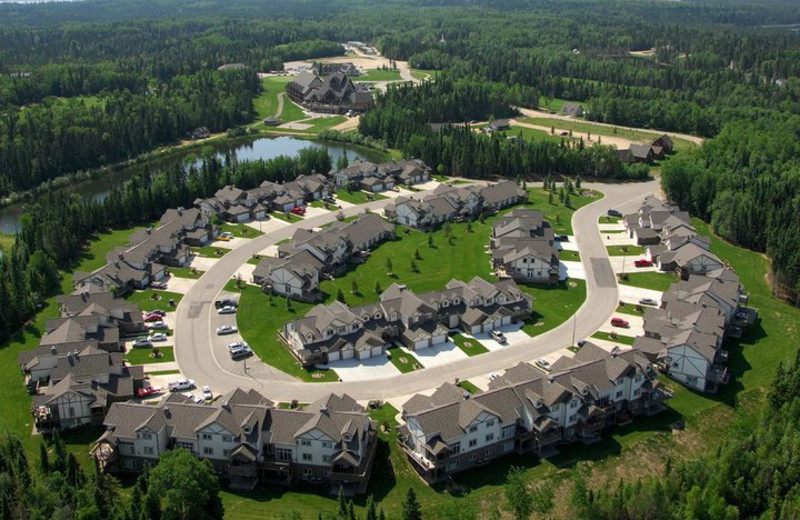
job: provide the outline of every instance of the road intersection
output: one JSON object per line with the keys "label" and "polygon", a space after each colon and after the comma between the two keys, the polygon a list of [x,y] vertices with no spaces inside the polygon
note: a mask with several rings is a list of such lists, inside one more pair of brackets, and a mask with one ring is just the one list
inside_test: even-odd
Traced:
{"label": "road intersection", "polygon": [[[572,224],[587,280],[587,298],[573,317],[554,329],[502,350],[404,374],[364,381],[354,381],[331,383],[306,383],[292,377],[253,357],[245,363],[230,364],[222,351],[214,349],[215,331],[218,319],[213,303],[228,282],[243,264],[269,246],[290,237],[299,228],[315,228],[336,220],[336,211],[314,216],[254,238],[223,256],[208,270],[186,294],[178,306],[175,318],[175,357],[185,377],[211,385],[220,394],[236,387],[257,389],[274,400],[310,402],[330,392],[347,393],[358,400],[387,399],[428,390],[455,379],[481,378],[489,373],[502,371],[519,363],[547,355],[571,345],[574,340],[589,336],[604,325],[617,307],[619,297],[616,279],[597,225],[599,218],[611,208],[632,209],[642,198],[658,189],[658,182],[654,180],[639,183],[595,184],[584,183],[584,187],[598,190],[606,194],[603,198],[581,208],[573,214]],[[383,199],[341,210],[348,217],[364,212],[366,208],[377,212],[392,200]]]}

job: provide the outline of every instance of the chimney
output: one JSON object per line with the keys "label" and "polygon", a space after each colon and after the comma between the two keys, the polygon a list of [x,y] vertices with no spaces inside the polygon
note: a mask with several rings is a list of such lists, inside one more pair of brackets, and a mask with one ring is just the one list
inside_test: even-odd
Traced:
{"label": "chimney", "polygon": [[327,415],[328,411],[328,407],[325,405],[321,405],[320,408],[320,413]]}
{"label": "chimney", "polygon": [[76,348],[74,351],[73,349],[73,354],[77,361],[78,358],[79,360],[79,352]]}
{"label": "chimney", "polygon": [[168,406],[164,406],[163,410],[165,418],[171,418],[171,412]]}
{"label": "chimney", "polygon": [[57,349],[55,345],[52,345],[50,349],[51,353],[51,354],[56,355],[57,353]]}
{"label": "chimney", "polygon": [[222,406],[225,410],[230,411],[230,406],[228,401],[226,400],[227,401],[223,401]]}

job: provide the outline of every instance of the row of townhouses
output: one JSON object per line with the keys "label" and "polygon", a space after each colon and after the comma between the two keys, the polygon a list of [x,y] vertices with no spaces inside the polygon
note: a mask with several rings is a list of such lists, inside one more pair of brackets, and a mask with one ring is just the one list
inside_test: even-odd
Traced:
{"label": "row of townhouses", "polygon": [[485,187],[475,186],[462,187],[443,185],[438,186],[432,193],[421,198],[399,197],[385,207],[384,212],[388,219],[399,224],[417,228],[429,228],[437,226],[445,222],[472,219],[482,213],[489,213],[527,201],[527,192],[512,181],[502,181]]}
{"label": "row of townhouses", "polygon": [[325,297],[319,290],[319,280],[337,274],[350,262],[361,262],[373,247],[384,241],[395,237],[394,227],[376,214],[368,213],[351,222],[336,222],[320,231],[298,229],[289,241],[278,248],[278,257],[263,257],[252,274],[252,282],[262,287],[265,291],[303,301],[317,301]]}
{"label": "row of townhouses", "polygon": [[418,159],[411,159],[402,161],[393,161],[376,164],[368,161],[358,160],[343,168],[330,170],[329,175],[338,189],[358,189],[375,193],[392,189],[397,185],[409,186],[430,180],[431,170],[424,162]]}
{"label": "row of townhouses", "polygon": [[143,367],[128,367],[123,360],[125,336],[140,333],[145,330],[142,314],[135,304],[130,304],[108,292],[84,293],[58,297],[61,317],[48,320],[38,348],[18,353],[18,361],[25,378],[25,384],[33,395],[32,410],[37,430],[68,429],[87,424],[100,424],[111,403],[130,399],[143,382]]}
{"label": "row of townhouses", "polygon": [[490,383],[489,390],[472,395],[452,384],[445,384],[429,396],[418,394],[403,405],[403,416],[406,424],[399,430],[398,441],[414,467],[427,482],[446,480],[452,473],[483,465],[503,455],[531,453],[547,456],[556,452],[555,446],[580,441],[588,443],[598,440],[604,431],[615,425],[629,423],[637,415],[656,413],[664,409],[663,403],[671,395],[660,386],[650,362],[635,349],[609,352],[588,341],[571,357],[564,356],[555,362],[548,374],[526,363],[521,363]]}
{"label": "row of townhouses", "polygon": [[352,308],[338,301],[328,305],[319,305],[310,310],[305,317],[285,324],[280,336],[294,356],[305,366],[352,358],[363,360],[383,353],[397,340],[411,350],[419,350],[449,341],[449,331],[458,328],[470,333],[487,332],[509,323],[529,317],[533,304],[533,297],[522,291],[511,279],[492,283],[476,277],[467,283],[457,280],[449,281],[444,290],[415,294],[403,285],[393,284],[381,294],[379,302]]}
{"label": "row of townhouses", "polygon": [[177,448],[189,450],[196,456],[209,461],[214,469],[236,489],[252,489],[258,482],[290,484],[300,481],[328,485],[336,491],[342,486],[348,492],[360,493],[366,489],[374,460],[376,445],[376,426],[363,408],[347,395],[330,395],[300,409],[282,409],[258,392],[237,389],[219,398],[212,404],[197,404],[181,394],[171,394],[156,406],[131,402],[112,404],[103,423],[107,429],[93,446],[91,453],[103,471],[114,472],[141,472],[147,467],[156,465],[161,454],[168,450]]}
{"label": "row of townhouses", "polygon": [[646,255],[647,259],[655,263],[661,271],[676,271],[684,277],[694,274],[702,274],[723,269],[724,263],[717,256],[710,252],[710,238],[698,235],[688,212],[679,209],[652,196],[648,196],[642,204],[638,212],[624,216],[623,222],[629,236],[636,240],[638,244],[647,246]]}
{"label": "row of townhouses", "polygon": [[146,288],[151,282],[163,279],[168,267],[184,267],[191,261],[190,246],[200,247],[212,241],[219,229],[211,223],[206,213],[197,208],[187,209],[168,209],[161,218],[158,227],[138,231],[131,236],[127,246],[117,248],[107,254],[106,265],[90,273],[76,273],[73,282],[76,292],[113,291],[123,293],[130,290]]}
{"label": "row of townhouses", "polygon": [[713,393],[730,380],[727,366],[728,352],[722,349],[725,338],[740,336],[743,327],[751,325],[757,317],[757,310],[745,306],[748,298],[736,274],[726,267],[703,275],[689,275],[688,279],[675,282],[662,297],[661,309],[647,309],[644,316],[644,335],[636,338],[634,345],[664,372],[674,379],[695,390]]}
{"label": "row of townhouses", "polygon": [[509,277],[520,282],[557,283],[559,279],[560,267],[558,252],[554,245],[554,235],[553,230],[541,211],[524,208],[517,208],[501,216],[493,223],[490,244],[493,266],[500,277]]}
{"label": "row of townhouses", "polygon": [[674,143],[670,137],[666,134],[657,138],[650,144],[631,144],[628,149],[622,149],[617,151],[617,156],[623,163],[651,163],[656,159],[663,159],[669,154],[673,153],[674,147]]}

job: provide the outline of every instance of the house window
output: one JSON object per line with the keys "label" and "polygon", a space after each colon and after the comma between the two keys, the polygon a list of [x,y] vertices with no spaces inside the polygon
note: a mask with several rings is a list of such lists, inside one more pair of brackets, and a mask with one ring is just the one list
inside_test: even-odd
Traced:
{"label": "house window", "polygon": [[331,456],[329,455],[323,455],[322,458],[323,462],[328,463],[332,462],[331,461]]}
{"label": "house window", "polygon": [[640,393],[640,389],[635,389],[633,393],[634,397],[638,396]]}
{"label": "house window", "polygon": [[469,447],[472,448],[476,446],[477,444],[477,439],[471,439],[469,442]]}
{"label": "house window", "polygon": [[234,442],[233,441],[233,437],[230,435],[223,435],[222,438],[223,442],[228,443]]}
{"label": "house window", "polygon": [[210,440],[212,439],[212,435],[207,433],[202,433],[201,436],[202,440]]}
{"label": "house window", "polygon": [[301,439],[300,443],[302,447],[303,446],[311,446],[311,441],[306,439]]}
{"label": "house window", "polygon": [[492,419],[486,422],[486,427],[493,427],[495,423],[496,422]]}
{"label": "house window", "polygon": [[477,426],[475,425],[476,426],[471,426],[469,431],[471,432],[469,433],[473,433],[477,431]]}
{"label": "house window", "polygon": [[621,398],[623,394],[623,391],[619,390],[621,391],[616,392],[616,398]]}
{"label": "house window", "polygon": [[75,415],[75,411],[74,407],[70,406],[68,409],[69,418],[70,417],[74,417]]}
{"label": "house window", "polygon": [[231,453],[231,450],[229,449],[223,449],[223,453],[222,451],[224,457],[229,457]]}
{"label": "house window", "polygon": [[460,453],[460,449],[461,447],[460,441],[449,446],[450,454],[451,455],[456,455]]}
{"label": "house window", "polygon": [[490,433],[485,436],[485,440],[486,442],[490,442],[493,441],[494,437],[494,433]]}
{"label": "house window", "polygon": [[329,441],[322,441],[321,444],[323,449],[329,449],[332,447],[332,443]]}
{"label": "house window", "polygon": [[570,409],[573,409],[577,407],[579,403],[577,402],[579,401],[572,401],[570,404]]}
{"label": "house window", "polygon": [[574,414],[573,414],[569,416],[568,421],[570,423],[574,422],[575,420],[576,415]]}
{"label": "house window", "polygon": [[640,383],[642,379],[642,377],[641,375],[637,375],[634,380],[635,383]]}
{"label": "house window", "polygon": [[203,454],[213,456],[214,452],[214,451],[213,447],[204,447],[203,450]]}
{"label": "house window", "polygon": [[559,404],[555,404],[552,408],[552,411],[557,412],[555,411],[559,411],[560,407],[560,405]]}
{"label": "house window", "polygon": [[151,447],[147,446],[149,447],[144,447],[144,453],[147,455],[152,455],[154,454],[154,450],[153,447]]}
{"label": "house window", "polygon": [[475,461],[476,457],[477,456],[473,453],[471,453],[468,458],[470,462],[471,461]]}
{"label": "house window", "polygon": [[309,462],[313,460],[313,458],[312,454],[308,453],[303,453],[302,456],[302,460],[306,462]]}
{"label": "house window", "polygon": [[147,440],[151,440],[152,438],[152,434],[144,432],[143,432],[139,435],[141,439]]}
{"label": "house window", "polygon": [[514,442],[512,441],[508,441],[503,444],[503,451],[506,452],[510,451],[512,450],[514,446]]}
{"label": "house window", "polygon": [[491,454],[492,449],[486,449],[484,452],[484,456],[489,457]]}

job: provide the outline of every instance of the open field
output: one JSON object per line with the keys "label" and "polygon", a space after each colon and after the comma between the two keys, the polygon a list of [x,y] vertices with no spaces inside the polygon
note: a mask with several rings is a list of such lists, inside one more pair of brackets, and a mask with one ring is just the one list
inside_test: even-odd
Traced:
{"label": "open field", "polygon": [[258,120],[261,121],[270,116],[276,115],[279,103],[277,97],[283,93],[283,109],[278,115],[283,122],[289,122],[299,120],[305,117],[301,108],[291,102],[285,94],[285,88],[287,83],[291,82],[294,78],[290,76],[270,76],[262,79],[262,86],[263,90],[259,96],[253,100]]}
{"label": "open field", "polygon": [[372,69],[366,71],[366,74],[351,78],[356,82],[393,81],[399,81],[402,79],[399,70],[395,69]]}
{"label": "open field", "polygon": [[437,74],[441,71],[434,70],[412,69],[411,68],[410,72],[413,78],[418,79],[416,80],[422,81],[430,79],[435,79]]}

